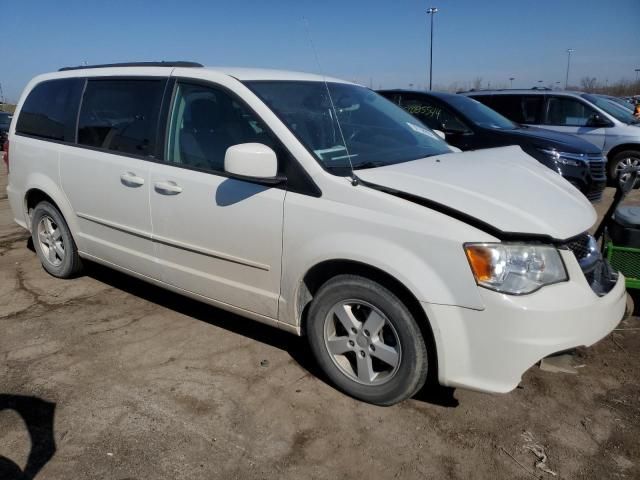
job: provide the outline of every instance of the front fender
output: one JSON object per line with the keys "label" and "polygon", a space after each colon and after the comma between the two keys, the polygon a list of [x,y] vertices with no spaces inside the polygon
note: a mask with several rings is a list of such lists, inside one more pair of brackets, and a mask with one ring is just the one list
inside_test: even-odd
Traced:
{"label": "front fender", "polygon": [[[482,309],[483,305],[462,249],[449,245],[451,256],[459,255],[461,262],[452,262],[444,269],[440,268],[445,262],[437,261],[431,256],[418,254],[419,250],[410,248],[383,238],[373,238],[352,232],[342,232],[324,236],[317,236],[284,252],[283,259],[282,298],[279,318],[283,322],[299,328],[301,310],[305,305],[299,305],[300,289],[304,288],[304,277],[316,265],[331,260],[343,260],[357,262],[380,270],[393,277],[402,284],[421,302],[449,305],[459,305],[475,309]],[[357,249],[344,250],[345,245],[358,245]],[[441,259],[447,256],[441,253]]]}

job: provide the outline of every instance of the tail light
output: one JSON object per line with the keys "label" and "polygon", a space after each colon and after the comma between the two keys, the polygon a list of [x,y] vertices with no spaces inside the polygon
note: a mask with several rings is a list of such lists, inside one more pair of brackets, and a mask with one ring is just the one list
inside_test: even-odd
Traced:
{"label": "tail light", "polygon": [[4,153],[4,161],[6,165],[7,169],[7,174],[9,174],[9,141],[7,138],[4,143],[2,149]]}

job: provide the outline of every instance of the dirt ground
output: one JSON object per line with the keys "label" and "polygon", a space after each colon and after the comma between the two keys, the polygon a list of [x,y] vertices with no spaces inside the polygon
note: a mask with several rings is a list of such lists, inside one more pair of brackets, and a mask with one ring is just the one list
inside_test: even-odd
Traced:
{"label": "dirt ground", "polygon": [[[640,479],[640,323],[635,316],[623,321],[618,330],[591,348],[577,350],[573,361],[581,366],[577,375],[547,372],[532,366],[517,390],[503,396],[456,390],[428,388],[413,399],[387,409],[364,404],[342,395],[322,379],[308,353],[305,340],[175,295],[95,265],[86,276],[68,282],[46,275],[29,245],[27,234],[12,223],[4,187],[6,176],[0,178],[0,479],[23,478],[58,479],[181,479],[254,478],[317,479],[353,478],[368,479],[528,479],[532,478],[593,479]],[[535,466],[543,447],[547,466],[557,477]]]}

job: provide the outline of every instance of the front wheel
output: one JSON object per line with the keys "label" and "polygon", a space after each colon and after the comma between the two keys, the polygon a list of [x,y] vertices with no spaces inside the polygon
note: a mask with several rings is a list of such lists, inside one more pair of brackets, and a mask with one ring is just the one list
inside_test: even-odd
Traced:
{"label": "front wheel", "polygon": [[391,405],[413,396],[426,382],[428,366],[426,345],[419,327],[409,310],[390,290],[369,279],[353,275],[341,275],[324,284],[314,298],[308,313],[307,333],[310,346],[321,369],[338,388],[350,396],[378,405]]}
{"label": "front wheel", "polygon": [[[636,167],[640,166],[640,151],[628,150],[616,154],[611,160],[609,164],[609,177],[612,182],[616,182],[624,183],[629,177],[630,173],[622,173],[624,169],[631,167]],[[638,183],[637,181],[634,187],[637,187]]]}

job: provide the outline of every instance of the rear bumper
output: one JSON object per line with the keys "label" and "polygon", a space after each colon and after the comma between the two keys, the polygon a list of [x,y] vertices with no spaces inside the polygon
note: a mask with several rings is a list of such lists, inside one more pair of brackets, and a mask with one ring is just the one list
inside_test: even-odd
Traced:
{"label": "rear bumper", "polygon": [[517,296],[503,295],[480,287],[480,293],[486,308],[480,311],[461,307],[429,304],[423,303],[424,309],[431,321],[438,351],[438,367],[440,383],[447,386],[468,388],[481,391],[505,393],[515,388],[526,370],[546,356],[564,350],[580,346],[590,346],[610,333],[623,317],[626,304],[625,278],[620,275],[613,289],[606,296],[598,297],[591,289],[574,259],[573,263],[565,261],[570,275],[570,281],[546,287],[530,295]]}

